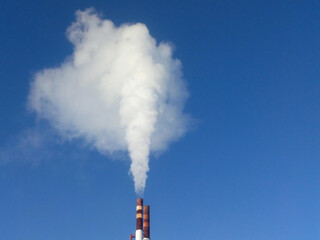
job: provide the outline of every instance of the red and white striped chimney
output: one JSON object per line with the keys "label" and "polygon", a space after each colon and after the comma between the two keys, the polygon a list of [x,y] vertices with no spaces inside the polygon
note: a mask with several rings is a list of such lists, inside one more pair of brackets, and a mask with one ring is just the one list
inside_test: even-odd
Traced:
{"label": "red and white striped chimney", "polygon": [[136,230],[135,239],[138,240],[143,240],[143,200],[142,198],[138,198],[137,200],[136,215]]}

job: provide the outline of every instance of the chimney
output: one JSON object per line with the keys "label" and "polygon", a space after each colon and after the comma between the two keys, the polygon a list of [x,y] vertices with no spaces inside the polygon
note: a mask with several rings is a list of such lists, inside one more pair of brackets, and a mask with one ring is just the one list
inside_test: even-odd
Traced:
{"label": "chimney", "polygon": [[144,240],[149,240],[150,236],[150,206],[146,205],[145,207],[144,205],[143,212],[144,212],[143,219],[143,226],[144,236]]}
{"label": "chimney", "polygon": [[143,206],[143,200],[142,198],[138,198],[137,200],[136,213],[136,230],[135,234],[133,234],[129,235],[130,238],[128,239],[133,240],[131,239],[135,238],[135,240],[150,240],[150,206],[146,205],[147,206]]}
{"label": "chimney", "polygon": [[135,239],[138,240],[143,240],[143,200],[142,198],[138,198],[137,200],[136,215],[136,230]]}

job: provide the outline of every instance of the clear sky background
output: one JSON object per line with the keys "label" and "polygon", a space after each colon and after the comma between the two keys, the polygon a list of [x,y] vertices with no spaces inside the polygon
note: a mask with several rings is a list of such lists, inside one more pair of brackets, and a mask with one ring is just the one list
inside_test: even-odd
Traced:
{"label": "clear sky background", "polygon": [[136,196],[132,180],[128,174],[130,163],[128,159],[115,160],[101,155],[79,141],[65,142],[49,126],[27,110],[27,98],[33,74],[43,68],[57,66],[72,53],[72,46],[65,37],[66,28],[74,21],[75,10],[93,7],[107,19],[111,20],[116,24],[141,22],[147,25],[151,34],[158,41],[169,41],[175,45],[174,56],[182,61],[184,75],[190,94],[185,111],[197,119],[190,132],[161,155],[151,157],[149,177],[144,197],[146,203],[151,205],[151,238],[155,240],[182,239],[251,240],[320,240],[320,107],[320,1],[235,1],[221,0],[217,1],[99,0],[0,0],[0,236],[2,240],[123,240],[135,231],[135,210]]}

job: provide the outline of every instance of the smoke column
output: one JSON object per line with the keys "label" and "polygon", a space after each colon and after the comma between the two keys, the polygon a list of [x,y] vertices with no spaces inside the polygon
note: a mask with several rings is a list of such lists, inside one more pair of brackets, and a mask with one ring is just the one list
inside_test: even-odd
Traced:
{"label": "smoke column", "polygon": [[33,79],[29,96],[29,106],[41,118],[48,120],[53,127],[65,138],[69,139],[80,138],[96,148],[101,154],[111,154],[118,151],[128,151],[131,161],[130,171],[133,177],[137,194],[144,191],[149,168],[149,156],[151,152],[164,151],[170,142],[176,140],[185,133],[188,120],[183,111],[184,103],[187,97],[186,88],[182,80],[181,67],[180,61],[172,57],[172,50],[170,45],[166,43],[158,44],[150,34],[146,26],[140,23],[115,26],[111,21],[103,19],[91,8],[84,11],[76,11],[76,19],[67,30],[67,37],[74,46],[74,52],[59,67],[45,69],[36,73]]}

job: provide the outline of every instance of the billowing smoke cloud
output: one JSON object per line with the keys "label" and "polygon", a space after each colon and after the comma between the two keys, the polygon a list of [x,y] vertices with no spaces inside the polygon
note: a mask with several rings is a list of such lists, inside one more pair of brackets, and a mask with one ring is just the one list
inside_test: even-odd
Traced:
{"label": "billowing smoke cloud", "polygon": [[74,52],[57,68],[45,69],[37,73],[33,80],[29,97],[29,105],[40,117],[48,120],[54,128],[58,130],[62,136],[70,139],[81,138],[104,154],[120,151],[128,151],[131,161],[130,171],[134,179],[136,192],[141,194],[144,190],[149,169],[149,156],[151,152],[164,150],[171,141],[176,140],[186,132],[187,118],[183,113],[183,108],[187,93],[186,89],[181,77],[181,64],[179,60],[172,58],[172,50],[170,45],[166,43],[157,44],[145,25],[138,23],[116,27],[111,21],[102,19],[95,13],[94,9],[88,9],[84,11],[76,11],[76,21],[67,29],[67,37],[74,46]]}

